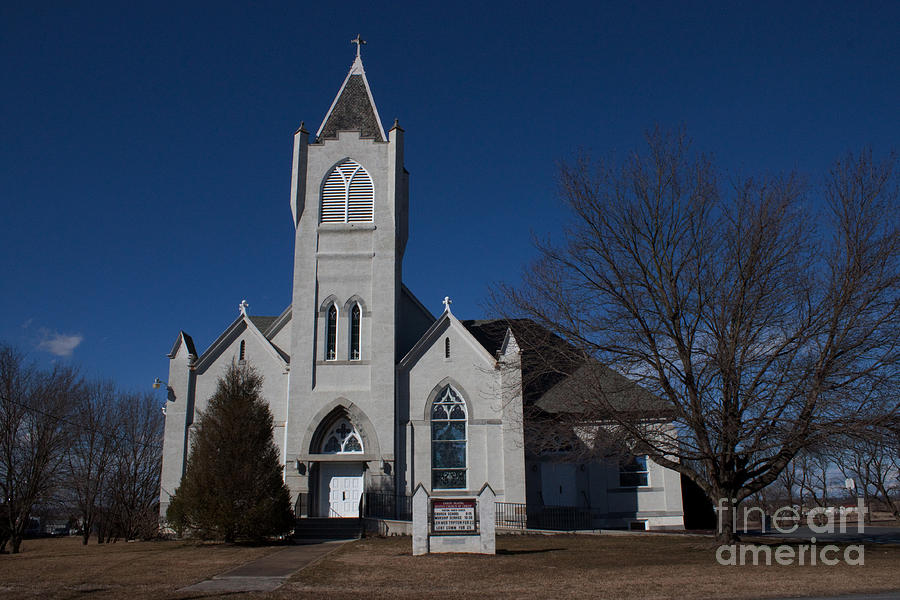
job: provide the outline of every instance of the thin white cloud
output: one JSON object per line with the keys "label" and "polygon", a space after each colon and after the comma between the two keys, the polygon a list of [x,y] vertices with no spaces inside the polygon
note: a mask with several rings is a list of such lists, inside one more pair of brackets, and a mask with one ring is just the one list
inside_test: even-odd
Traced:
{"label": "thin white cloud", "polygon": [[32,324],[33,320],[33,318],[28,318],[23,324],[22,322],[21,328],[23,329],[27,329]]}
{"label": "thin white cloud", "polygon": [[84,337],[82,334],[75,334],[69,335],[45,330],[42,332],[43,338],[37,346],[39,350],[43,350],[60,357],[71,356],[76,347],[83,341]]}

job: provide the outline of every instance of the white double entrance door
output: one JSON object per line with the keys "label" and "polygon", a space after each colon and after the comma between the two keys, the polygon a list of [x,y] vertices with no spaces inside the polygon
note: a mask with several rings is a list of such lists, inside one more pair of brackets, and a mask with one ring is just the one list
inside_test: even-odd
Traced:
{"label": "white double entrance door", "polygon": [[359,463],[320,463],[320,491],[319,496],[320,516],[327,517],[359,517],[359,509],[360,501],[363,491],[363,465]]}

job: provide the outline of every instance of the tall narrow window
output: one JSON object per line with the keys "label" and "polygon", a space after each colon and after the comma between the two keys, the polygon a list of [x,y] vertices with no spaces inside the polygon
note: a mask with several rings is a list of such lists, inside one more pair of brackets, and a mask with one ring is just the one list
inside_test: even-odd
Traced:
{"label": "tall narrow window", "polygon": [[361,332],[361,312],[359,304],[355,304],[351,311],[350,334],[350,360],[360,360]]}
{"label": "tall narrow window", "polygon": [[336,358],[337,321],[337,307],[333,304],[329,307],[327,315],[326,332],[325,336],[326,340],[325,357],[326,360],[335,360]]}
{"label": "tall narrow window", "polygon": [[244,362],[245,358],[245,342],[243,339],[240,343],[239,354],[239,360]]}
{"label": "tall narrow window", "polygon": [[323,184],[321,200],[320,223],[331,223],[374,222],[374,187],[372,179],[366,170],[358,163],[348,158],[339,163],[330,173]]}
{"label": "tall narrow window", "polygon": [[467,442],[466,409],[464,401],[452,387],[447,386],[434,402],[431,413],[432,427],[432,489],[466,489]]}
{"label": "tall narrow window", "polygon": [[446,339],[445,337],[445,358],[450,358],[450,341],[448,336]]}

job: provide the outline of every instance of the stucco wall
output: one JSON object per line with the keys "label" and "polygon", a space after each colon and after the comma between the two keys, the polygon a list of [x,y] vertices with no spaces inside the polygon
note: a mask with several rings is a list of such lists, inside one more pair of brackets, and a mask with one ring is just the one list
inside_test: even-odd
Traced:
{"label": "stucco wall", "polygon": [[[377,457],[367,451],[367,483],[384,488],[391,476],[394,453],[394,423],[397,308],[401,274],[397,248],[404,233],[397,230],[397,205],[407,202],[402,163],[401,136],[393,131],[389,143],[360,138],[357,132],[340,132],[338,138],[311,145],[301,132],[295,145],[294,204],[301,209],[296,231],[291,330],[291,366],[287,434],[288,463],[312,460],[309,444],[322,416],[337,406],[351,407],[371,427],[369,448],[378,448]],[[319,223],[321,185],[334,166],[348,156],[363,166],[372,178],[374,187],[374,223]],[[360,360],[349,360],[349,309],[355,298],[362,306]],[[325,360],[325,328],[328,304],[333,300],[339,311],[335,361]],[[289,467],[285,477],[293,495],[310,490],[309,476]]]}
{"label": "stucco wall", "polygon": [[[505,498],[505,457],[500,372],[494,359],[488,355],[457,321],[444,320],[428,336],[429,343],[414,350],[409,362],[400,369],[400,402],[408,406],[409,423],[401,429],[400,435],[404,438],[408,469],[404,474],[406,490],[412,490],[420,483],[433,495],[476,494],[486,482],[494,489],[500,502]],[[467,486],[465,490],[432,490],[431,469],[431,434],[430,411],[431,402],[446,385],[451,385],[465,399],[468,414],[467,433]],[[450,340],[450,358],[445,357],[446,339]]]}

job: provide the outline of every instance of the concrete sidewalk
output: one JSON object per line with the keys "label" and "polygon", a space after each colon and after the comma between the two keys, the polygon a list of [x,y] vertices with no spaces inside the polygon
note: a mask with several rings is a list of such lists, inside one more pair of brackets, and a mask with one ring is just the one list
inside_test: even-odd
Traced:
{"label": "concrete sidewalk", "polygon": [[348,539],[339,541],[315,542],[293,546],[245,564],[209,579],[178,590],[178,592],[238,592],[271,591],[279,587],[292,575],[299,570],[308,566],[329,553],[339,548]]}

